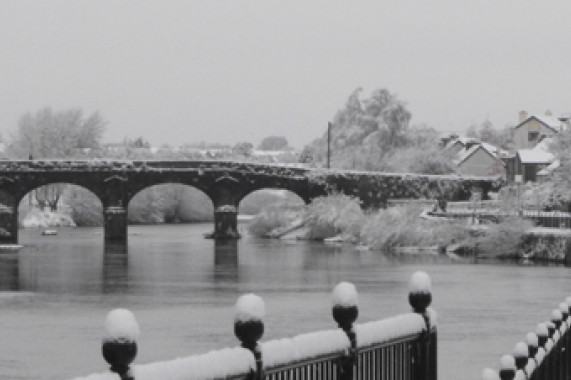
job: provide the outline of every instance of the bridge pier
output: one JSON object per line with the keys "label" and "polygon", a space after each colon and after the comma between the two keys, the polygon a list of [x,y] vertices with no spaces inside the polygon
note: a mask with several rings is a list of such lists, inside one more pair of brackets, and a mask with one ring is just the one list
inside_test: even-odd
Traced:
{"label": "bridge pier", "polygon": [[106,207],[104,211],[104,236],[106,242],[123,243],[127,244],[127,211],[124,207],[120,206],[114,206],[110,207]]}
{"label": "bridge pier", "polygon": [[18,244],[18,207],[12,207],[0,205],[0,244]]}
{"label": "bridge pier", "polygon": [[225,205],[216,208],[214,212],[214,232],[206,236],[207,238],[220,239],[236,239],[241,238],[237,228],[237,217],[238,213],[236,207],[231,205]]}

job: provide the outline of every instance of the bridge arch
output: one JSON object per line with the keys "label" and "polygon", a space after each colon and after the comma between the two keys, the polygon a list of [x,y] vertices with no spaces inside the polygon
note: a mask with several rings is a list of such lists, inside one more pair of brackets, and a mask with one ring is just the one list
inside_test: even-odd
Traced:
{"label": "bridge arch", "polygon": [[[81,226],[103,226],[103,204],[101,198],[93,191],[89,188],[70,182],[51,182],[26,189],[29,191],[20,193],[14,198],[13,209],[13,217],[14,223],[17,227],[23,223],[25,217],[35,210],[65,213],[69,212],[71,218],[76,225]],[[12,232],[17,235],[17,228]],[[41,215],[34,215],[38,219]]]}
{"label": "bridge arch", "polygon": [[[187,222],[207,220],[212,220],[214,207],[211,199],[208,194],[199,188],[188,183],[171,181],[173,182],[163,182],[143,187],[139,189],[128,199],[127,208],[128,218],[129,222],[140,223],[156,222],[160,223],[169,222]],[[154,204],[155,212],[154,216],[149,214],[150,210],[145,208],[148,203]]]}
{"label": "bridge arch", "polygon": [[238,208],[239,213],[248,214],[257,214],[265,206],[302,206],[308,204],[301,196],[290,190],[282,188],[277,188],[269,187],[255,190],[248,193],[241,199]]}

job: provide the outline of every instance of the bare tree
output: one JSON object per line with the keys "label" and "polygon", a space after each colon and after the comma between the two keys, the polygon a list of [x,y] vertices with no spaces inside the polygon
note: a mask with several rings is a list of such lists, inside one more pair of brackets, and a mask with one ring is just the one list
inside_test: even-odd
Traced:
{"label": "bare tree", "polygon": [[[28,112],[19,119],[16,132],[12,139],[9,150],[10,155],[14,157],[35,159],[68,158],[74,157],[82,148],[98,148],[106,123],[97,111],[85,118],[81,109],[75,108],[63,111],[55,112],[49,108],[45,108],[34,113]],[[58,184],[44,186],[38,189],[35,196],[40,206],[49,207],[55,211],[65,185]]]}

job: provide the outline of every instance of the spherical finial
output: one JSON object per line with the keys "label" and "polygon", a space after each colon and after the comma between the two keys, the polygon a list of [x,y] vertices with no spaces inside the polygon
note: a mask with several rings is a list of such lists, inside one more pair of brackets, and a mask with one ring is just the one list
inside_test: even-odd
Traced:
{"label": "spherical finial", "polygon": [[525,342],[520,342],[515,345],[514,350],[514,354],[513,354],[517,368],[519,369],[523,369],[527,363],[528,361],[529,351],[528,346]]}
{"label": "spherical finial", "polygon": [[265,315],[265,305],[262,298],[254,294],[250,293],[239,297],[235,306],[234,329],[235,334],[241,342],[243,347],[253,350],[256,346],[258,341],[263,335],[264,329],[263,319]]}
{"label": "spherical finial", "polygon": [[515,358],[511,355],[503,355],[500,360],[500,369],[499,374],[501,380],[510,380],[514,379],[516,370]]}
{"label": "spherical finial", "polygon": [[551,321],[555,326],[555,328],[559,328],[561,326],[563,319],[563,314],[560,309],[553,309],[551,315]]}
{"label": "spherical finial", "polygon": [[544,346],[547,341],[549,337],[549,332],[547,327],[545,323],[539,323],[536,328],[535,332],[538,338],[538,345],[540,346]]}
{"label": "spherical finial", "polygon": [[340,282],[334,289],[332,295],[332,314],[334,319],[342,329],[349,330],[358,317],[358,294],[354,284],[347,282]]}
{"label": "spherical finial", "polygon": [[431,290],[431,281],[429,276],[426,272],[420,271],[416,271],[411,277],[409,284],[409,302],[415,312],[423,314],[431,303],[432,299]]}
{"label": "spherical finial", "polygon": [[102,346],[102,353],[104,358],[111,366],[112,371],[118,373],[123,379],[129,371],[129,366],[135,358],[137,353],[137,347],[136,340],[140,333],[139,326],[132,312],[126,309],[115,309],[108,313],[105,323],[106,334],[103,339]]}
{"label": "spherical finial", "polygon": [[548,320],[545,324],[547,328],[548,332],[548,337],[551,338],[555,332],[556,328],[555,324],[553,322],[549,321]]}
{"label": "spherical finial", "polygon": [[568,318],[569,314],[569,305],[565,302],[563,302],[559,304],[559,310],[561,311],[562,315],[562,320],[564,321]]}
{"label": "spherical finial", "polygon": [[527,333],[525,341],[528,347],[529,354],[527,355],[531,358],[535,357],[537,353],[539,345],[538,336],[534,333]]}

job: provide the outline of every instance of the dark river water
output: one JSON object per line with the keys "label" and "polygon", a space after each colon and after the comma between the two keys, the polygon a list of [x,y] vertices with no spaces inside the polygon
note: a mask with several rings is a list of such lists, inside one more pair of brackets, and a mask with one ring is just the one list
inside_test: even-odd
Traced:
{"label": "dark river water", "polygon": [[21,230],[21,242],[26,245],[19,253],[0,255],[0,379],[62,379],[103,371],[108,367],[99,353],[104,321],[108,311],[119,306],[134,311],[141,328],[137,363],[171,359],[238,344],[233,334],[233,308],[238,295],[252,291],[264,298],[266,305],[266,331],[262,340],[289,337],[314,330],[336,328],[330,314],[332,288],[340,281],[352,281],[360,294],[360,323],[409,311],[407,300],[408,280],[415,270],[424,270],[430,274],[433,284],[433,306],[439,314],[439,379],[480,379],[483,367],[498,367],[500,355],[511,351],[537,323],[548,319],[552,310],[571,293],[571,269],[561,266],[535,266],[509,263],[458,263],[444,257],[426,256],[389,256],[379,253],[317,243],[262,240],[246,236],[237,242],[217,243],[201,236],[212,230],[212,224],[171,226],[130,226],[127,256],[118,248],[104,248],[102,229],[60,229],[58,236],[41,236],[39,230]]}

